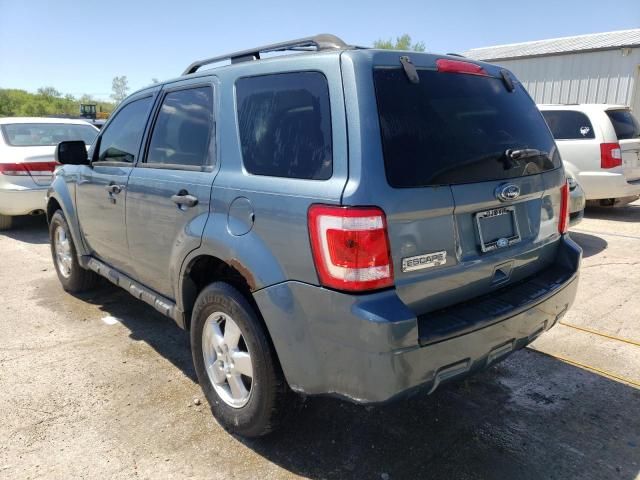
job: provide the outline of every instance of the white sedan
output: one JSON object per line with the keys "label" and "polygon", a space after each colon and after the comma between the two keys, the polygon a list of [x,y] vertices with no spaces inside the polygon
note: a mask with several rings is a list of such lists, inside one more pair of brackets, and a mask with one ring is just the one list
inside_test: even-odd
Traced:
{"label": "white sedan", "polygon": [[54,157],[55,150],[58,143],[69,140],[83,140],[87,145],[92,144],[99,130],[83,120],[43,118],[10,117],[0,119],[0,230],[5,230],[11,227],[13,216],[43,213],[45,206],[45,195],[52,178],[56,164]]}

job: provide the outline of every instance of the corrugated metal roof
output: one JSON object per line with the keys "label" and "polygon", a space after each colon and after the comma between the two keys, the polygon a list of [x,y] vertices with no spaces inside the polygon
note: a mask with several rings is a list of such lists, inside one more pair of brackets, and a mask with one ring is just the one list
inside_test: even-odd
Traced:
{"label": "corrugated metal roof", "polygon": [[552,55],[582,51],[592,51],[628,47],[640,47],[640,29],[625,30],[583,35],[512,44],[472,49],[462,54],[472,59],[489,61],[516,58]]}

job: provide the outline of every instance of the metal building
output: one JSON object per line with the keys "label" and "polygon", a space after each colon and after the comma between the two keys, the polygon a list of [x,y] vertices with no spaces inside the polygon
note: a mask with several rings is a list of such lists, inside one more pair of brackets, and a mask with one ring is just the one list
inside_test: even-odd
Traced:
{"label": "metal building", "polygon": [[631,106],[634,112],[640,113],[640,29],[626,30],[569,37],[473,49],[463,53],[467,57],[502,65],[515,73],[537,103],[611,103]]}

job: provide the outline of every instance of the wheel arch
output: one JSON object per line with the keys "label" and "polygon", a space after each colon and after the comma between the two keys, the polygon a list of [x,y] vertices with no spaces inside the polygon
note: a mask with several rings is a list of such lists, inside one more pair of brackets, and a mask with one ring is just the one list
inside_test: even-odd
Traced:
{"label": "wheel arch", "polygon": [[62,210],[62,208],[58,200],[54,197],[50,197],[47,202],[46,209],[46,215],[47,223],[50,223],[53,215],[57,210]]}
{"label": "wheel arch", "polygon": [[56,210],[61,210],[67,221],[78,256],[89,255],[82,237],[74,201],[75,197],[69,190],[69,185],[61,175],[57,175],[47,192],[46,215],[48,223]]}
{"label": "wheel arch", "polygon": [[271,332],[253,295],[256,285],[251,273],[237,260],[226,261],[214,255],[207,253],[199,253],[186,260],[180,276],[179,289],[177,299],[177,309],[182,312],[183,318],[182,328],[190,332],[192,312],[195,302],[200,292],[209,285],[215,282],[224,282],[229,284],[239,291],[253,309],[264,331],[270,345],[274,359],[278,369],[283,372],[280,356]]}
{"label": "wheel arch", "polygon": [[185,260],[179,280],[178,299],[178,308],[184,312],[185,324],[185,329],[190,329],[191,313],[198,294],[208,285],[217,281],[227,282],[243,294],[259,314],[258,309],[252,294],[255,289],[255,283],[249,271],[236,260],[226,261],[212,254],[201,252]]}

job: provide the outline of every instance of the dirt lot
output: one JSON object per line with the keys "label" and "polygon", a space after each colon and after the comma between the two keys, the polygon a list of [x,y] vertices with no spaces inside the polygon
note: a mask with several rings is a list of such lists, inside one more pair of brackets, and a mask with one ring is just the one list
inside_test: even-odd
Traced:
{"label": "dirt lot", "polygon": [[205,404],[195,406],[193,398],[202,398],[191,363],[188,336],[169,320],[108,284],[80,299],[62,292],[51,263],[43,219],[24,219],[13,231],[0,235],[0,329],[0,478],[320,478],[397,479],[403,478],[640,479],[640,269],[640,202],[620,210],[592,210],[571,236],[585,249],[581,281],[576,305],[554,330],[501,364],[462,383],[446,385],[429,397],[414,397],[386,407],[362,408],[329,398],[310,398],[282,431],[265,439],[246,441],[230,436],[215,423]]}

